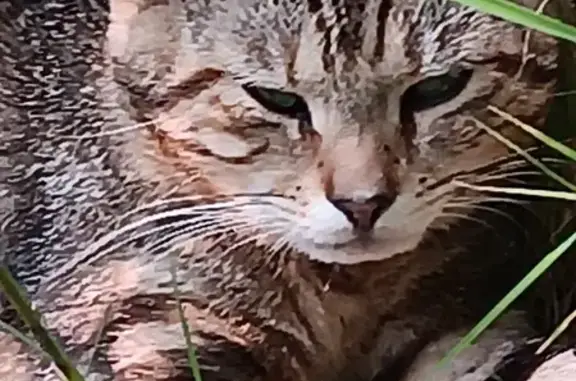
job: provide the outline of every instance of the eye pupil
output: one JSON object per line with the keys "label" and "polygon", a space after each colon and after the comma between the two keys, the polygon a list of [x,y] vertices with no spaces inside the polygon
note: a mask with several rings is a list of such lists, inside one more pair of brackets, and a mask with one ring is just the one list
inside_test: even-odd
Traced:
{"label": "eye pupil", "polygon": [[454,69],[443,75],[423,79],[406,90],[402,97],[401,103],[401,107],[410,109],[412,112],[416,112],[435,107],[443,103],[450,101],[462,92],[468,83],[472,75],[472,70],[462,69]]}
{"label": "eye pupil", "polygon": [[295,104],[298,99],[295,95],[283,92],[270,90],[266,89],[258,88],[258,92],[260,96],[268,101],[276,104],[279,106],[287,108],[291,107]]}
{"label": "eye pupil", "polygon": [[272,112],[292,118],[299,119],[309,122],[310,120],[310,113],[306,101],[300,96],[294,93],[273,89],[249,85],[244,85],[243,88],[250,96],[265,108]]}
{"label": "eye pupil", "polygon": [[291,107],[296,103],[297,99],[296,97],[290,94],[280,93],[275,93],[272,98],[272,100],[283,107]]}

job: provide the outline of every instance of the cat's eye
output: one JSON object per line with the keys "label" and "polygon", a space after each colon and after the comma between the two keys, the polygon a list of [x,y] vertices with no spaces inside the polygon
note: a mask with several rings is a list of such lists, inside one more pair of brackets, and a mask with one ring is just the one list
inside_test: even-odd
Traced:
{"label": "cat's eye", "polygon": [[426,78],[408,88],[404,93],[402,97],[402,107],[409,109],[413,112],[416,112],[435,107],[451,100],[461,93],[465,88],[472,77],[473,71],[468,69],[458,68],[455,67],[443,75]]}
{"label": "cat's eye", "polygon": [[310,121],[310,113],[306,101],[300,96],[294,93],[263,87],[248,85],[244,85],[243,88],[250,96],[265,108],[272,112],[289,117],[299,119],[306,121]]}

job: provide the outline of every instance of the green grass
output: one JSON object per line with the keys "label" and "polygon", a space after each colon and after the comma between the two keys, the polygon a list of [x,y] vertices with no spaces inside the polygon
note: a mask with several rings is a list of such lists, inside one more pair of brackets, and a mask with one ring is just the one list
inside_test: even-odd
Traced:
{"label": "green grass", "polygon": [[191,341],[191,331],[188,323],[186,319],[179,290],[177,278],[177,263],[173,269],[172,273],[173,279],[174,296],[175,296],[178,312],[179,318],[182,328],[185,340],[187,347],[187,353],[188,365],[191,371],[195,381],[203,381],[202,376],[200,370],[200,366],[196,354],[195,347]]}
{"label": "green grass", "polygon": [[567,40],[576,43],[576,27],[567,24],[557,19],[538,13],[538,12],[508,1],[502,0],[453,0],[465,5],[469,6],[485,13],[489,13],[515,23],[546,33],[555,37]]}
{"label": "green grass", "polygon": [[490,311],[455,347],[451,349],[447,355],[441,360],[438,366],[443,367],[455,359],[460,352],[470,346],[507,308],[536,280],[562,255],[576,242],[576,231],[568,239],[547,255]]}
{"label": "green grass", "polygon": [[[0,324],[0,329],[11,334],[45,358],[49,357],[56,365],[63,380],[74,381],[84,381],[84,377],[79,372],[72,361],[42,325],[40,317],[32,308],[25,293],[17,284],[5,268],[0,268],[0,287],[20,316],[30,329],[32,337],[24,335],[6,324]],[[504,0],[454,0],[463,4],[525,26],[551,35],[572,43],[576,43],[576,28],[553,18],[546,16]],[[439,365],[444,366],[458,355],[460,351],[468,346],[508,308],[513,301],[517,298],[563,254],[576,242],[576,232],[550,253],[511,290],[462,340],[458,345],[449,352]],[[517,188],[483,189],[485,191],[538,195],[542,197],[555,197],[574,201],[576,186],[565,179],[555,178],[568,188],[569,192],[555,192]],[[196,381],[202,380],[193,345],[190,340],[190,330],[186,321],[178,290],[175,285],[175,294],[180,318],[185,338],[189,349],[188,354],[189,366]],[[513,121],[527,133],[544,142],[570,159],[576,161],[576,152],[568,147],[529,126],[524,125],[517,120]],[[573,130],[576,126],[576,102],[572,100],[561,102],[568,115],[564,118],[556,118],[555,127],[562,125],[565,136],[573,136]],[[564,56],[563,61],[564,70],[561,85],[568,90],[576,90],[576,64],[570,57]],[[550,0],[563,9],[563,15],[569,19],[568,0]],[[573,320],[575,315],[571,314],[559,328],[558,332]],[[553,179],[558,175],[547,172]],[[553,340],[558,333],[554,333],[550,340]],[[549,170],[533,163],[545,171]],[[506,140],[500,140],[506,145]]]}
{"label": "green grass", "polygon": [[[490,312],[453,348],[446,355],[439,363],[439,367],[445,367],[452,361],[465,349],[471,345],[497,318],[543,274],[549,269],[551,265],[572,247],[576,241],[576,232],[563,242],[551,252],[546,255]],[[501,0],[454,0],[460,3],[470,6],[482,11],[571,42],[576,44],[576,28],[561,21],[509,2]],[[551,177],[568,188],[571,192],[555,192],[522,188],[514,189],[509,188],[503,189],[484,187],[486,191],[540,196],[546,198],[558,198],[570,201],[576,201],[576,184],[572,183],[552,172],[525,152],[522,152],[524,157]],[[515,124],[526,132],[576,163],[576,151],[558,141],[490,105],[489,109]],[[576,108],[576,101],[573,99],[563,105],[567,108],[565,118],[555,118],[555,122],[563,126],[551,126],[557,130],[561,127],[565,129],[563,136],[574,137],[573,131],[576,127],[574,112],[570,113],[569,108]],[[576,62],[574,62],[574,55],[570,56],[571,52],[576,50],[573,46],[564,51],[564,63],[569,62],[564,68],[565,73],[561,78],[571,85],[575,83]],[[539,350],[543,350],[544,346],[556,338],[574,319],[575,312],[570,314]],[[576,18],[576,13],[569,7],[568,1],[564,1],[557,9],[574,14],[565,14],[565,17],[572,21]],[[518,152],[516,147],[499,134],[493,133],[494,137]],[[575,87],[568,89],[575,91]]]}
{"label": "green grass", "polygon": [[[29,328],[34,338],[38,343],[40,348],[47,353],[65,378],[70,381],[84,381],[84,379],[71,360],[54,339],[43,326],[40,317],[37,312],[32,309],[28,298],[24,290],[20,287],[6,268],[2,267],[0,270],[0,287],[21,318]],[[38,345],[32,348],[39,352]],[[8,331],[14,331],[9,326]],[[22,338],[23,334],[16,337]],[[30,340],[24,340],[25,344]]]}

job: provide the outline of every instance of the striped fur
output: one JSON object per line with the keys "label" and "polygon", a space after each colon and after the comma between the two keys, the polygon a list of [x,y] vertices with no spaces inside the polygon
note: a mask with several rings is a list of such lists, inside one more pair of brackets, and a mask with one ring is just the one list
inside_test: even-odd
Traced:
{"label": "striped fur", "polygon": [[[518,130],[485,109],[490,103],[540,128],[554,87],[556,63],[555,40],[444,0],[210,0],[194,1],[112,0],[109,5],[87,0],[57,0],[23,8],[7,6],[12,18],[0,21],[0,126],[7,139],[0,140],[0,194],[12,208],[1,215],[7,264],[29,291],[49,326],[82,368],[91,363],[90,380],[192,381],[172,283],[175,275],[205,381],[367,381],[401,357],[420,348],[444,332],[462,328],[484,310],[465,299],[468,282],[497,287],[489,272],[504,263],[491,237],[494,231],[472,223],[477,217],[468,210],[488,197],[457,188],[452,179],[486,183],[523,168],[479,126],[490,125],[523,146],[532,144]],[[405,119],[399,112],[402,92],[423,78],[443,73],[457,63],[475,71],[468,87],[452,101]],[[366,246],[353,240],[350,222],[326,200],[330,198],[360,200],[382,194],[393,195],[394,202],[376,223],[373,242]],[[296,92],[306,100],[311,113],[313,132],[262,108],[240,88],[245,83]],[[0,342],[11,360],[1,361],[0,379],[53,380],[57,376],[47,363],[2,335]],[[490,252],[481,259],[466,253]],[[496,295],[510,283],[502,279]]]}

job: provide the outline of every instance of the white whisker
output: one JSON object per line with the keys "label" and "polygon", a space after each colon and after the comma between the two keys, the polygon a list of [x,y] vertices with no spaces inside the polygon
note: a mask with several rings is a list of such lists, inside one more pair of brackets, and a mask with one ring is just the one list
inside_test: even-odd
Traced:
{"label": "white whisker", "polygon": [[456,185],[466,188],[482,192],[488,192],[527,196],[535,196],[545,198],[554,198],[563,200],[576,201],[576,193],[572,192],[557,191],[541,189],[514,188],[506,187],[477,186],[458,181],[454,181]]}
{"label": "white whisker", "polygon": [[490,207],[485,205],[470,203],[450,203],[445,207],[448,209],[464,209],[484,211],[503,217],[510,221],[516,225],[522,227],[521,223],[508,214],[503,211],[496,208]]}
{"label": "white whisker", "polygon": [[[230,194],[232,195],[218,195],[219,198],[229,198],[232,200],[220,201],[207,204],[189,206],[195,208],[203,213],[212,213],[216,215],[220,215],[223,209],[239,208],[251,205],[256,205],[260,206],[265,205],[273,205],[278,208],[281,207],[269,201],[269,199],[278,199],[283,197],[276,195],[259,195],[255,196],[241,195],[242,196]],[[192,202],[190,203],[214,199],[216,196],[210,196],[200,195],[198,196],[186,196],[157,200],[140,206],[124,214],[121,218],[124,219],[137,213],[157,207],[173,203]]]}
{"label": "white whisker", "polygon": [[501,171],[487,174],[483,174],[475,178],[475,183],[491,181],[498,180],[508,180],[506,181],[521,180],[515,177],[526,176],[541,176],[544,174],[539,171],[534,171],[526,170],[524,171],[509,171],[511,172]]}
{"label": "white whisker", "polygon": [[[131,236],[98,253],[98,257],[104,257],[113,252],[124,245],[141,238],[170,229],[175,229],[181,227],[176,233],[169,234],[168,237],[186,234],[189,239],[201,239],[207,231],[211,236],[218,233],[211,234],[211,230],[217,229],[225,231],[241,225],[247,225],[251,224],[257,226],[259,223],[249,216],[236,216],[232,219],[221,221],[229,216],[220,214],[215,216],[207,216],[202,214],[197,218],[189,220],[179,221],[155,227]],[[259,215],[260,219],[263,216]],[[276,218],[276,215],[271,216]]]}
{"label": "white whisker", "polygon": [[233,251],[241,247],[261,239],[265,239],[271,236],[276,235],[281,235],[285,231],[285,227],[274,229],[268,229],[264,232],[249,237],[235,243],[226,249],[223,254],[226,255],[230,254]]}
{"label": "white whisker", "polygon": [[[157,222],[167,218],[201,216],[206,217],[206,211],[204,207],[189,207],[166,211],[141,218],[137,221],[128,224],[103,236],[85,248],[81,254],[76,256],[74,260],[67,263],[60,269],[56,272],[55,276],[63,276],[80,264],[86,265],[90,265],[102,258],[100,251],[105,245],[111,242],[124,234],[137,229],[149,223]],[[234,211],[233,207],[238,204],[230,203],[227,213]],[[222,209],[219,215],[213,215],[221,217]]]}
{"label": "white whisker", "polygon": [[572,184],[571,182],[555,172],[549,167],[543,163],[540,159],[533,157],[529,152],[496,131],[478,119],[477,118],[473,118],[477,126],[483,130],[492,137],[504,144],[509,148],[513,150],[524,158],[533,165],[543,171],[547,175],[571,191],[576,193],[576,185]]}
{"label": "white whisker", "polygon": [[174,232],[162,237],[162,239],[150,244],[147,248],[147,251],[153,252],[163,246],[169,246],[172,248],[178,247],[183,244],[193,241],[197,241],[205,239],[234,230],[235,233],[250,229],[256,229],[255,225],[246,222],[242,223],[230,222],[231,223],[221,225],[211,226],[198,230],[195,228],[190,227]]}
{"label": "white whisker", "polygon": [[160,117],[153,120],[148,121],[135,124],[131,126],[122,127],[110,130],[102,131],[94,134],[72,135],[58,135],[61,137],[68,139],[75,140],[79,140],[96,138],[110,136],[119,135],[124,133],[138,130],[146,127],[155,125],[156,123],[160,123],[169,121],[177,119],[182,117],[176,117],[164,118]]}
{"label": "white whisker", "polygon": [[[285,229],[285,224],[281,224],[275,223],[277,224],[270,224],[266,225],[263,229],[262,227],[255,229],[260,232],[260,236],[261,236],[268,233],[269,229],[276,227],[280,228]],[[223,237],[223,239],[220,239],[213,243],[212,247],[210,248],[214,247],[222,242],[226,237]],[[238,234],[238,232],[235,232],[236,235],[241,236],[246,235],[243,233]],[[249,240],[250,237],[245,238]]]}
{"label": "white whisker", "polygon": [[[178,221],[178,222],[158,227],[145,231],[140,234],[133,236],[106,250],[106,254],[102,252],[98,254],[103,257],[108,254],[109,254],[123,245],[132,241],[138,238],[142,238],[146,236],[166,230],[182,227],[175,233],[170,233],[162,238],[175,234],[179,234],[184,231],[189,232],[196,232],[199,234],[206,230],[214,229],[216,227],[232,225],[232,226],[237,222],[230,222],[223,224],[220,222],[213,219],[206,219],[208,220]],[[205,223],[198,223],[203,222]]]}
{"label": "white whisker", "polygon": [[440,217],[446,217],[464,220],[466,220],[477,223],[483,226],[488,228],[493,229],[493,227],[483,220],[466,214],[464,214],[453,212],[447,212],[443,210]]}

